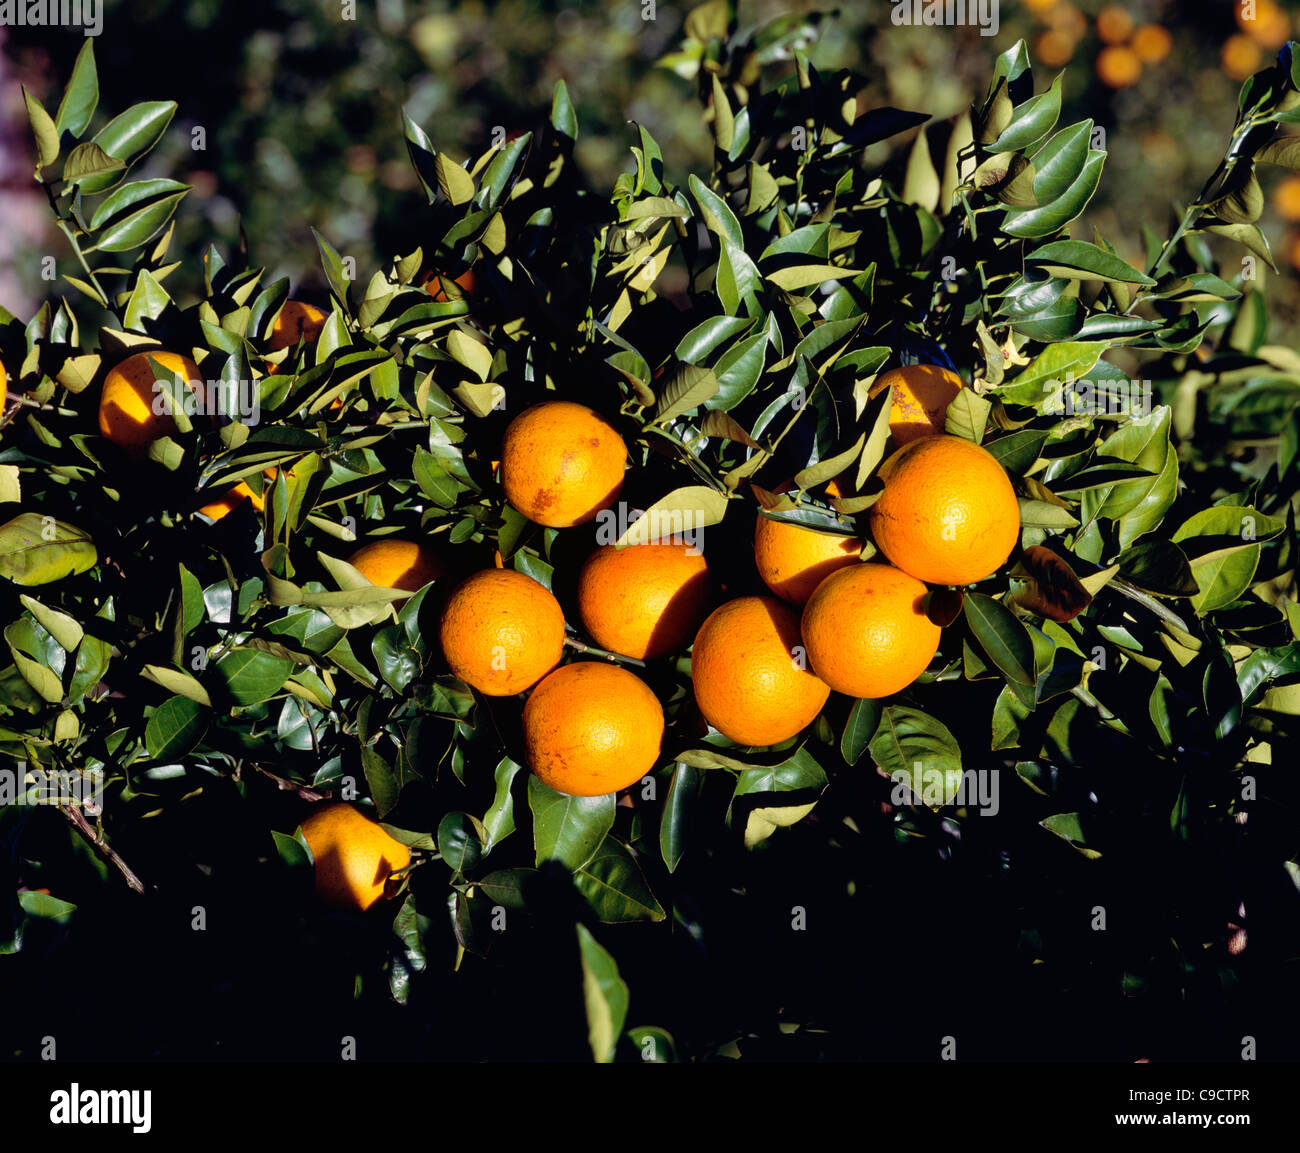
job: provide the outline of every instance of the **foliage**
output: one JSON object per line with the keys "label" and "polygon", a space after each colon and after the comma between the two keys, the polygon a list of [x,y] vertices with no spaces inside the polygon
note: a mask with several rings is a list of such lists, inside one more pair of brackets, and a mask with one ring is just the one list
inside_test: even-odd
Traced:
{"label": "foliage", "polygon": [[[99,91],[88,47],[54,115],[28,96],[42,186],[82,269],[27,323],[4,315],[0,353],[23,403],[4,434],[3,491],[30,522],[0,533],[8,662],[0,672],[0,751],[12,764],[105,775],[106,799],[92,826],[105,884],[175,885],[131,858],[143,823],[186,822],[198,796],[238,797],[249,871],[302,914],[301,853],[279,796],[364,795],[418,859],[382,950],[357,960],[400,1004],[440,969],[488,971],[506,945],[499,918],[574,923],[592,1056],[643,1055],[641,942],[708,936],[720,886],[781,871],[853,893],[867,859],[900,874],[934,868],[998,883],[1002,909],[1032,894],[1027,923],[1002,926],[1069,986],[1082,935],[1051,931],[1061,894],[1154,918],[1104,957],[1128,988],[1182,989],[1201,979],[1185,956],[1210,946],[1223,982],[1237,979],[1223,927],[1245,885],[1294,926],[1295,895],[1261,889],[1254,870],[1297,882],[1297,792],[1287,768],[1300,672],[1295,584],[1296,354],[1268,344],[1264,296],[1214,253],[1225,240],[1267,264],[1256,165],[1300,166],[1300,147],[1278,129],[1300,119],[1300,66],[1292,45],[1244,87],[1225,159],[1142,270],[1121,259],[1103,236],[1070,236],[1106,166],[1089,121],[1060,125],[1060,80],[1038,91],[1023,42],[997,58],[986,96],[941,132],[917,134],[901,182],[865,168],[862,150],[926,122],[919,112],[859,107],[860,75],[820,72],[801,50],[780,83],[763,88],[752,60],[785,26],[743,34],[725,3],[694,10],[672,67],[695,81],[714,143],[712,172],[680,178],[644,126],[608,199],[578,194],[578,116],[561,81],[547,123],[457,165],[410,116],[404,134],[422,196],[402,252],[366,277],[317,235],[331,313],[318,342],[267,355],[270,326],[291,289],[236,252],[207,251],[202,299],[186,305],[169,294],[168,240],[184,186],[130,176],[174,114],[172,103],[137,104],[88,138]],[[428,535],[459,574],[501,562],[542,580],[568,607],[584,530],[540,530],[506,507],[491,466],[508,419],[553,389],[616,417],[634,455],[623,499],[636,508],[697,516],[713,568],[731,592],[760,588],[747,549],[757,509],[801,523],[864,533],[888,430],[888,397],[871,388],[882,369],[915,361],[948,363],[971,382],[949,409],[948,430],[984,443],[1012,476],[1021,499],[1024,552],[979,588],[931,594],[948,623],[932,670],[902,696],[882,702],[835,700],[807,733],[774,749],[739,748],[702,724],[691,702],[689,660],[668,658],[641,669],[669,715],[661,767],[625,798],[569,799],[542,786],[521,763],[518,701],[481,697],[447,673],[437,643],[438,584],[408,598],[359,584],[339,562],[360,536]],[[105,371],[132,350],[192,353],[209,382],[256,382],[257,422],[176,409],[178,430],[135,466],[96,433],[94,401]],[[32,898],[62,867],[23,848],[31,807],[0,810],[24,888],[1,935],[11,952],[68,906]],[[738,1020],[674,1021],[669,1055],[725,1053],[758,1012]],[[266,499],[208,525],[195,509],[241,479]],[[1144,867],[1198,881],[1149,905],[1123,888]],[[470,270],[476,288],[431,299],[423,277]],[[1104,356],[1120,347],[1140,352],[1149,380],[1131,381]],[[1002,777],[1001,811],[954,785]],[[872,887],[850,916],[876,915],[899,891]],[[76,317],[86,298],[113,317],[94,335]],[[854,492],[828,499],[819,488],[848,472]],[[78,834],[93,835],[85,814],[66,811]]]}

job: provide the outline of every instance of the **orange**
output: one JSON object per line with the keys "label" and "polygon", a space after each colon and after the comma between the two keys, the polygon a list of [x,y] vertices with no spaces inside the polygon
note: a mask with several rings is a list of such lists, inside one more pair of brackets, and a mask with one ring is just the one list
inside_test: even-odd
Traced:
{"label": "orange", "polygon": [[489,696],[513,695],[528,689],[559,663],[563,652],[565,627],[562,609],[554,596],[536,580],[517,570],[492,568],[473,573],[452,592],[441,616],[440,643],[453,674]]}
{"label": "orange", "polygon": [[265,502],[264,495],[254,492],[245,482],[241,481],[220,497],[200,507],[198,511],[214,520],[220,520],[230,513],[245,500],[250,500],[257,511],[262,512]]}
{"label": "orange", "polygon": [[348,562],[376,586],[414,592],[447,573],[446,567],[432,549],[427,545],[396,538],[385,538],[365,545],[348,558]]}
{"label": "orange", "polygon": [[1133,50],[1126,46],[1112,45],[1102,50],[1097,57],[1096,70],[1098,77],[1109,87],[1118,89],[1132,86],[1141,79],[1141,61]]}
{"label": "orange", "polygon": [[528,765],[541,781],[553,789],[572,796],[599,796],[617,792],[634,784],[655,768],[660,753],[665,724],[662,707],[651,689],[637,675],[615,665],[584,660],[566,665],[548,674],[530,694],[523,711],[523,733]]}
{"label": "orange", "polygon": [[1275,187],[1272,196],[1272,202],[1280,216],[1285,220],[1294,222],[1300,219],[1300,176],[1293,174],[1285,176]]}
{"label": "orange", "polygon": [[622,488],[627,451],[620,434],[602,417],[589,407],[569,401],[546,401],[526,409],[509,424],[502,439],[500,475],[508,503],[529,520],[548,527],[568,527],[594,520],[597,513],[613,504]]}
{"label": "orange", "polygon": [[606,544],[594,551],[583,566],[578,583],[578,605],[583,625],[598,645],[607,650],[637,659],[652,659],[685,649],[710,609],[711,587],[707,563],[702,553],[683,543],[633,545],[621,548]]}
{"label": "orange", "polygon": [[944,585],[966,585],[986,578],[1005,562],[1019,538],[1020,526],[1018,500],[1008,476],[994,456],[976,443],[949,434],[914,441],[887,458],[877,473],[884,486],[880,499],[869,509],[869,522],[875,542],[893,565],[919,580]]}
{"label": "orange", "polygon": [[1049,26],[1065,34],[1075,41],[1082,39],[1087,33],[1087,19],[1078,8],[1067,0],[1061,0],[1049,8],[1046,14],[1046,21]]}
{"label": "orange", "polygon": [[1246,16],[1247,9],[1240,3],[1234,5],[1237,22],[1247,35],[1264,48],[1275,51],[1288,41],[1290,33],[1290,21],[1286,13],[1272,0],[1256,0],[1251,19]]}
{"label": "orange", "polygon": [[1100,39],[1109,44],[1121,44],[1128,39],[1134,28],[1133,18],[1126,9],[1119,5],[1108,5],[1098,13],[1096,21],[1097,32]]}
{"label": "orange", "polygon": [[[422,286],[435,302],[445,302],[465,296],[473,296],[476,281],[473,269],[469,268],[453,279],[431,271],[423,282]],[[448,296],[445,280],[450,280],[460,291]]]}
{"label": "orange", "polygon": [[964,385],[962,378],[950,370],[938,365],[908,365],[886,372],[876,383],[875,388],[891,387],[890,435],[898,447],[921,437],[935,435],[944,432],[947,407]]}
{"label": "orange", "polygon": [[1234,80],[1243,81],[1259,69],[1262,59],[1259,48],[1253,40],[1244,35],[1234,34],[1225,40],[1221,52],[1221,66],[1224,73]]}
{"label": "orange", "polygon": [[7,388],[7,372],[2,362],[0,362],[0,410],[3,410],[7,402],[8,393]]}
{"label": "orange", "polygon": [[1045,66],[1055,68],[1063,67],[1072,59],[1076,48],[1076,42],[1067,34],[1057,29],[1048,29],[1039,34],[1035,41],[1035,55]]}
{"label": "orange", "polygon": [[929,620],[924,610],[927,587],[920,581],[884,563],[863,563],[828,577],[818,588],[804,609],[800,628],[812,669],[834,690],[860,699],[890,696],[908,686],[925,670],[937,651],[941,629]]}
{"label": "orange", "polygon": [[390,836],[379,824],[350,804],[334,802],[312,813],[301,825],[303,836],[311,850],[315,864],[315,892],[324,903],[337,907],[365,911],[386,895],[392,875],[409,867],[411,859],[410,849]]}
{"label": "orange", "polygon": [[268,351],[275,351],[296,346],[301,339],[309,343],[315,342],[319,337],[328,315],[317,307],[308,303],[290,299],[285,302],[275,320],[266,345]]}
{"label": "orange", "polygon": [[1172,35],[1162,26],[1154,24],[1144,24],[1134,32],[1131,42],[1131,47],[1140,60],[1145,63],[1158,63],[1168,56],[1172,48]]}
{"label": "orange", "polygon": [[203,384],[199,368],[188,357],[170,352],[153,351],[134,354],[111,369],[105,377],[98,410],[98,422],[101,434],[131,454],[142,454],[153,440],[175,433],[176,425],[171,415],[165,411],[157,412],[154,407],[156,374],[151,359],[169,371],[182,375],[192,389]]}
{"label": "orange", "polygon": [[772,597],[743,596],[724,603],[708,617],[696,635],[692,657],[692,680],[697,705],[708,723],[738,744],[757,746],[773,745],[796,735],[817,717],[829,696],[829,686],[807,669],[796,613],[780,601]]}
{"label": "orange", "polygon": [[838,569],[858,562],[863,543],[862,538],[823,532],[760,514],[755,522],[754,555],[759,574],[770,590],[787,602],[802,605],[825,578]]}

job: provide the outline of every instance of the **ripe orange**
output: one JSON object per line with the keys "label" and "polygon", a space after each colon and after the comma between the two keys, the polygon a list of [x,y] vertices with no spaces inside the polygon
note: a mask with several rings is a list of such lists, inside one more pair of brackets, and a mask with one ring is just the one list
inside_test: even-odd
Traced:
{"label": "ripe orange", "polygon": [[263,495],[255,492],[245,482],[240,481],[223,495],[200,507],[198,511],[214,520],[222,519],[236,508],[245,500],[249,500],[257,511],[261,512],[264,507],[265,499]]}
{"label": "ripe orange", "polygon": [[578,581],[578,605],[583,625],[599,646],[613,652],[640,659],[657,658],[686,647],[710,609],[711,589],[707,563],[702,554],[683,543],[631,545],[620,549],[612,545],[600,546],[585,562]]}
{"label": "ripe orange", "polygon": [[410,849],[390,836],[379,824],[350,804],[335,802],[313,812],[300,826],[315,861],[315,891],[321,900],[332,906],[365,911],[386,895],[392,875],[409,867],[411,859]]}
{"label": "ripe orange", "polygon": [[365,545],[348,558],[348,562],[376,586],[414,592],[446,574],[446,567],[431,547],[425,544],[394,538],[385,538]]}
{"label": "ripe orange", "polygon": [[944,435],[917,440],[892,454],[877,472],[884,486],[880,499],[869,509],[869,521],[875,542],[893,565],[919,580],[937,584],[966,585],[986,578],[1005,562],[1020,536],[1019,508],[1015,492],[999,461],[984,448],[960,437]]}
{"label": "ripe orange", "polygon": [[1172,48],[1172,37],[1168,30],[1161,25],[1151,24],[1144,24],[1134,32],[1131,42],[1132,49],[1143,63],[1158,63],[1168,56]]}
{"label": "ripe orange", "polygon": [[955,372],[938,365],[907,365],[887,372],[875,382],[877,388],[888,386],[891,390],[890,435],[898,447],[921,437],[935,435],[944,432],[947,407],[966,383]]}
{"label": "ripe orange", "polygon": [[1100,39],[1109,44],[1120,44],[1128,39],[1134,28],[1133,18],[1125,8],[1117,4],[1105,6],[1098,14],[1096,20],[1097,33]]}
{"label": "ripe orange", "polygon": [[1118,89],[1132,86],[1140,80],[1142,67],[1140,59],[1130,47],[1119,45],[1111,45],[1101,51],[1097,57],[1096,70],[1098,77],[1109,87]]}
{"label": "ripe orange", "polygon": [[936,653],[941,631],[924,613],[925,584],[889,565],[866,562],[830,576],[818,588],[804,609],[800,628],[810,662],[816,674],[834,690],[859,698],[877,698],[891,695],[910,685],[926,668]]}
{"label": "ripe orange", "polygon": [[517,570],[492,568],[474,573],[453,591],[443,611],[440,628],[441,648],[454,675],[489,696],[513,695],[528,689],[558,664],[562,656],[565,631],[563,612],[556,598],[536,580]]}
{"label": "ripe orange", "polygon": [[106,438],[131,454],[142,454],[152,441],[176,432],[176,424],[169,412],[154,412],[156,373],[150,362],[151,358],[169,371],[182,375],[192,389],[203,384],[200,370],[189,357],[170,352],[153,351],[134,354],[111,369],[105,377],[99,404],[98,419],[100,431]]}
{"label": "ripe orange", "polygon": [[524,740],[529,767],[545,785],[570,796],[600,796],[626,789],[654,769],[659,756],[665,725],[662,707],[652,690],[636,675],[616,665],[584,660],[560,667],[545,677],[530,694],[523,711]]}
{"label": "ripe orange", "polygon": [[305,302],[290,299],[285,302],[275,320],[265,348],[272,352],[296,346],[301,338],[310,343],[315,342],[319,337],[328,315],[317,307]]}
{"label": "ripe orange", "polygon": [[8,393],[7,388],[7,372],[2,362],[0,362],[0,410],[3,410],[7,402]]}
{"label": "ripe orange", "polygon": [[782,602],[772,597],[743,596],[724,603],[708,617],[696,635],[692,657],[692,680],[697,704],[708,723],[738,744],[757,746],[773,745],[794,736],[817,717],[829,696],[830,687],[806,668],[797,615]]}
{"label": "ripe orange", "polygon": [[[465,296],[473,296],[476,282],[474,270],[470,267],[455,278],[445,277],[436,272],[430,272],[423,282],[422,286],[435,302],[445,302]],[[443,279],[449,280],[463,291],[449,296]]]}
{"label": "ripe orange", "polygon": [[566,401],[547,401],[528,408],[508,424],[502,441],[500,474],[507,500],[520,513],[535,523],[550,527],[568,527],[590,521],[616,500],[622,488],[627,452],[621,436],[602,416],[584,405]]}
{"label": "ripe orange", "polygon": [[1262,59],[1259,48],[1250,37],[1240,34],[1234,34],[1226,39],[1221,49],[1221,66],[1224,73],[1234,80],[1243,81],[1253,74],[1259,69]]}
{"label": "ripe orange", "polygon": [[823,532],[759,514],[756,521],[754,543],[755,559],[759,574],[771,591],[787,602],[802,605],[825,578],[840,568],[858,563],[863,544],[862,538]]}

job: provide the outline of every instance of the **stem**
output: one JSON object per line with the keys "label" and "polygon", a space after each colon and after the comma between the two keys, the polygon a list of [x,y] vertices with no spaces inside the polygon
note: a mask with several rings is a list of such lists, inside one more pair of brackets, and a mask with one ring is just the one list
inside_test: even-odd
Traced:
{"label": "stem", "polygon": [[141,880],[118,853],[109,846],[89,823],[79,808],[60,805],[60,810],[68,820],[78,831],[98,854],[117,868],[130,888],[137,893],[143,894],[145,890]]}
{"label": "stem", "polygon": [[603,657],[611,660],[635,665],[642,668],[646,667],[646,662],[642,660],[625,656],[592,646],[570,637],[566,636],[563,643],[581,653]]}
{"label": "stem", "polygon": [[107,294],[98,280],[94,272],[90,267],[72,231],[68,226],[65,220],[59,219],[58,226],[68,240],[79,263],[90,283],[99,294],[102,305],[116,314]]}

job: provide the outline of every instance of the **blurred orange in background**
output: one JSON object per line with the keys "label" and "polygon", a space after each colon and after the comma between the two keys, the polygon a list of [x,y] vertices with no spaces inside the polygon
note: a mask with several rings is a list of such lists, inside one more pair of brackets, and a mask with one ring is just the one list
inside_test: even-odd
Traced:
{"label": "blurred orange in background", "polygon": [[1131,47],[1140,60],[1145,63],[1157,63],[1166,58],[1172,49],[1172,37],[1168,30],[1159,25],[1145,24],[1135,30],[1131,42]]}
{"label": "blurred orange in background", "polygon": [[1254,5],[1234,4],[1236,19],[1239,26],[1255,43],[1272,51],[1280,49],[1290,37],[1290,19],[1274,0],[1255,0]]}
{"label": "blurred orange in background", "polygon": [[1119,5],[1109,5],[1099,12],[1096,21],[1097,33],[1100,39],[1109,44],[1118,45],[1127,41],[1134,28],[1134,20],[1127,10]]}
{"label": "blurred orange in background", "polygon": [[1243,81],[1259,69],[1262,61],[1262,55],[1258,46],[1250,37],[1242,34],[1234,34],[1224,41],[1221,53],[1221,65],[1224,72],[1234,80]]}
{"label": "blurred orange in background", "polygon": [[1110,45],[1097,56],[1096,67],[1097,75],[1108,87],[1121,88],[1129,87],[1137,83],[1141,76],[1141,62],[1136,54],[1131,48],[1121,45]]}
{"label": "blurred orange in background", "polygon": [[1300,221],[1300,175],[1291,174],[1285,177],[1274,187],[1271,203],[1282,219],[1293,222]]}

